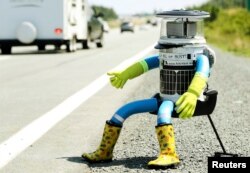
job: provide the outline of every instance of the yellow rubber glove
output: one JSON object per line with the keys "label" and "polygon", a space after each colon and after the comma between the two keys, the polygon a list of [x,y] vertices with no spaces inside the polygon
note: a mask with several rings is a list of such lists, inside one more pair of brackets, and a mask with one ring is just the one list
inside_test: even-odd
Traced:
{"label": "yellow rubber glove", "polygon": [[177,108],[176,112],[181,114],[179,116],[179,117],[184,119],[192,117],[194,113],[198,97],[199,97],[204,88],[206,84],[207,78],[206,78],[199,74],[195,74],[195,75],[189,87],[187,92],[186,92],[179,98],[175,104],[176,104]]}
{"label": "yellow rubber glove", "polygon": [[123,71],[119,72],[111,72],[107,73],[110,77],[110,81],[112,85],[113,86],[117,88],[123,88],[128,79],[132,79],[144,73],[144,69],[141,63],[142,62],[137,62],[129,67]]}
{"label": "yellow rubber glove", "polygon": [[176,112],[179,113],[179,117],[183,119],[190,118],[191,118],[194,113],[197,101],[197,96],[194,94],[190,92],[186,92],[177,100],[176,105],[177,107],[178,105],[178,108]]}

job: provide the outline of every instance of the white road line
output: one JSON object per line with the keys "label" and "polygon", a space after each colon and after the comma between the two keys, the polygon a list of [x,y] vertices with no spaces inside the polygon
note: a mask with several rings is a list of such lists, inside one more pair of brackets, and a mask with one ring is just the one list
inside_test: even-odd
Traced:
{"label": "white road line", "polygon": [[[5,141],[0,145],[0,169],[2,168],[23,151],[41,137],[60,121],[67,116],[79,106],[100,90],[109,82],[108,75],[104,74],[84,88],[68,98],[60,104],[28,125]],[[133,62],[139,60],[149,53],[153,48],[154,44],[127,60],[123,62],[114,69],[118,69],[123,68],[127,66]]]}
{"label": "white road line", "polygon": [[0,59],[0,61],[10,59],[10,56],[1,56]]}

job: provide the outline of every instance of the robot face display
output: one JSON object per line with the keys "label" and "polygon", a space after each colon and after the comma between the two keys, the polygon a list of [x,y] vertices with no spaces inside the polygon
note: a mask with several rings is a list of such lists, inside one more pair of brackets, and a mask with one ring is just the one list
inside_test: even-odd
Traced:
{"label": "robot face display", "polygon": [[206,43],[203,32],[203,19],[207,17],[209,17],[209,13],[201,11],[181,10],[174,10],[172,11],[168,11],[162,12],[157,14],[157,16],[162,18],[161,26],[161,30],[159,44],[166,45],[177,45],[196,44],[202,44]]}

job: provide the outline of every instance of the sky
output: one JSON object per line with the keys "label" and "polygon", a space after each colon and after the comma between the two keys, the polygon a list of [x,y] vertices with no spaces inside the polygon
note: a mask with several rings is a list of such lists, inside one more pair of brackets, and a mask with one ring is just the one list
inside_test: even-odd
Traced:
{"label": "sky", "polygon": [[132,14],[148,12],[151,13],[155,11],[153,10],[161,11],[184,8],[187,7],[195,5],[199,5],[209,0],[89,0],[89,3],[93,5],[100,5],[113,8],[116,12],[117,14],[122,15]]}

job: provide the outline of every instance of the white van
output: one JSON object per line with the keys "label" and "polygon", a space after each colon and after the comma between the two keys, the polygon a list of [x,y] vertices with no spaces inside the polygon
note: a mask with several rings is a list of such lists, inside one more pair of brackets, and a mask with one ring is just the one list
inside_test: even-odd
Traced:
{"label": "white van", "polygon": [[88,36],[87,25],[87,10],[89,9],[87,0],[1,0],[0,5],[0,14],[1,18],[0,27],[0,47],[3,54],[10,54],[12,46],[24,46],[37,45],[39,50],[45,50],[45,45],[55,45],[55,48],[60,49],[61,45],[66,45],[66,49],[68,52],[72,52],[76,50],[76,43],[78,42],[82,43],[83,48],[87,48],[87,40]]}

